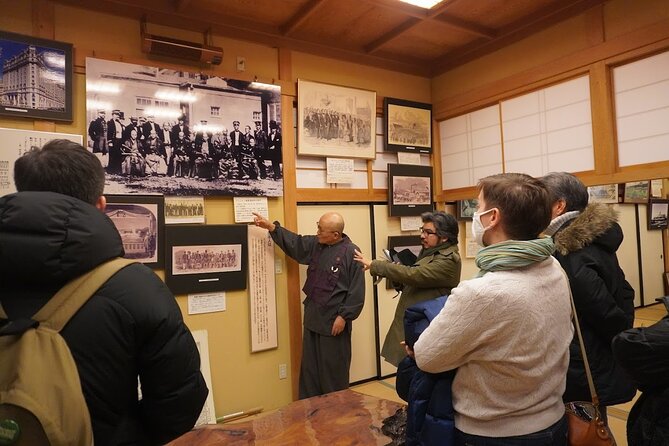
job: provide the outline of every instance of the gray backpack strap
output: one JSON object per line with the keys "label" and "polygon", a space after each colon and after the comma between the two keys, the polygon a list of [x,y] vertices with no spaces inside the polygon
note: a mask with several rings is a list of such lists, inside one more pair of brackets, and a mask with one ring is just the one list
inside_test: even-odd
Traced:
{"label": "gray backpack strap", "polygon": [[99,265],[90,271],[76,278],[69,282],[62,288],[31,318],[42,325],[59,332],[67,323],[70,319],[87,301],[93,294],[117,272],[128,265],[137,262],[133,260],[120,258],[116,258]]}

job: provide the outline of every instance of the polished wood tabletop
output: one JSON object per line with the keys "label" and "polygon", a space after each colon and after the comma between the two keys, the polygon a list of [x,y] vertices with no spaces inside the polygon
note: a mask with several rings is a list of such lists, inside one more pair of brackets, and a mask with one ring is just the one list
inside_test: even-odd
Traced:
{"label": "polished wood tabletop", "polygon": [[348,390],[345,390],[324,395],[296,401],[280,409],[247,421],[204,426],[196,429],[173,441],[169,446],[258,445],[286,446],[291,445],[325,445],[329,446],[368,445],[388,445],[392,440],[381,432],[382,423],[384,419],[394,414],[403,404]]}

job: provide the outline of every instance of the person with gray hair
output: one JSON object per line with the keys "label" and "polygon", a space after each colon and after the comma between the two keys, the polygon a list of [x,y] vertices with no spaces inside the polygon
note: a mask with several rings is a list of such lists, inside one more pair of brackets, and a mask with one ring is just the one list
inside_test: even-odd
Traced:
{"label": "person with gray hair", "polygon": [[413,265],[408,266],[381,260],[368,260],[357,250],[353,258],[374,276],[384,277],[400,286],[401,292],[392,323],[385,338],[381,353],[385,360],[397,367],[407,354],[402,343],[404,339],[404,318],[405,310],[415,304],[448,294],[460,282],[461,268],[461,260],[457,246],[459,229],[457,221],[454,216],[443,212],[426,212],[421,215],[422,224],[420,237],[422,246],[421,252]]}
{"label": "person with gray hair", "polygon": [[[600,410],[606,418],[606,406],[628,402],[634,397],[636,389],[631,379],[615,359],[612,351],[611,340],[619,333],[634,326],[634,291],[627,281],[618,261],[616,253],[623,240],[623,232],[617,221],[617,213],[613,208],[601,203],[588,203],[587,187],[574,175],[564,172],[552,172],[541,178],[549,192],[552,209],[552,220],[544,233],[553,237],[556,249],[554,254],[569,278],[572,293],[597,393],[601,402]],[[570,346],[570,358],[564,402],[587,401],[591,399],[578,340],[574,338]]]}

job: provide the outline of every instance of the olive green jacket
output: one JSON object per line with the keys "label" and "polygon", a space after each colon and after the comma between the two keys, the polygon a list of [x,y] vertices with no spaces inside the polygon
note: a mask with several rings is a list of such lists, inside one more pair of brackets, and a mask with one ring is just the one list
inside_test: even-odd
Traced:
{"label": "olive green jacket", "polygon": [[397,284],[403,284],[402,290],[392,323],[384,341],[381,354],[386,361],[396,366],[406,355],[405,349],[400,343],[404,338],[404,328],[403,321],[405,310],[414,304],[450,293],[451,289],[459,284],[461,272],[461,261],[457,244],[447,241],[447,242],[421,252],[413,266],[406,266],[382,260],[373,260],[370,267],[370,273],[375,276],[381,276]]}

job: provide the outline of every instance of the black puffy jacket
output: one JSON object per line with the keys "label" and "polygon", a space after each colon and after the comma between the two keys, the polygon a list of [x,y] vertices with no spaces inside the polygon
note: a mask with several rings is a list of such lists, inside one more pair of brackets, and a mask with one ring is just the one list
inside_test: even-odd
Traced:
{"label": "black puffy jacket", "polygon": [[[160,279],[144,265],[134,264],[119,271],[100,288],[61,331],[71,351],[78,369],[83,391],[91,415],[95,445],[141,445],[162,444],[189,430],[198,418],[208,392],[199,368],[199,355],[193,339],[185,325],[173,295]],[[65,283],[105,261],[124,254],[122,244],[116,228],[106,215],[87,203],[67,196],[49,192],[21,192],[0,197],[0,302],[10,317],[31,316]],[[141,383],[143,398],[138,402],[137,385],[138,375]]]}
{"label": "black puffy jacket", "polygon": [[[601,403],[607,406],[630,401],[636,393],[635,386],[627,374],[614,359],[611,347],[612,338],[624,330],[632,327],[634,319],[634,291],[626,280],[623,272],[618,263],[616,252],[623,240],[622,230],[616,221],[618,216],[615,210],[603,204],[590,204],[579,216],[566,224],[553,236],[556,247],[555,256],[569,277],[572,292],[596,389]],[[564,402],[591,400],[578,340],[576,334],[570,346],[570,360]]]}

